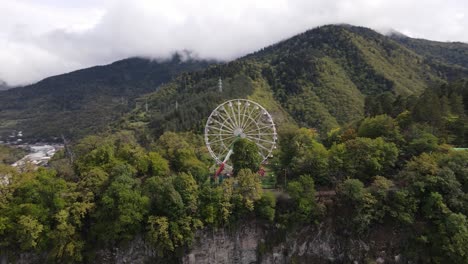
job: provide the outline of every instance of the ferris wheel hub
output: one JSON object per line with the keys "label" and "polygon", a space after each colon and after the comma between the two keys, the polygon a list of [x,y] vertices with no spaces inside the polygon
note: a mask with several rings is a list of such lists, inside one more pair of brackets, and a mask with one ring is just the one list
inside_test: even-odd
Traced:
{"label": "ferris wheel hub", "polygon": [[244,138],[246,137],[246,134],[244,133],[242,128],[237,128],[233,131],[233,135],[237,137]]}

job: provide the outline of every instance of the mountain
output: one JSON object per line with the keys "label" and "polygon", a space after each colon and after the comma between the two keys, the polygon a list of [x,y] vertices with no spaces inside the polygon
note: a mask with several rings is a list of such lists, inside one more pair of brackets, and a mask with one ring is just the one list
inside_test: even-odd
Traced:
{"label": "mountain", "polygon": [[109,65],[94,67],[52,77],[43,80],[35,84],[0,92],[0,135],[8,134],[13,130],[22,130],[25,139],[49,140],[62,135],[73,138],[100,131],[110,123],[116,120],[124,113],[133,108],[133,99],[141,95],[158,89],[161,84],[169,81],[179,73],[187,71],[196,71],[206,67],[214,61],[201,61],[192,59],[182,60],[182,55],[176,54],[172,59],[165,61],[158,61],[140,58],[130,58],[115,62]]}
{"label": "mountain", "polygon": [[403,35],[391,34],[390,37],[397,42],[410,49],[420,55],[425,57],[429,60],[436,61],[446,64],[451,65],[456,65],[461,67],[468,68],[468,43],[458,42],[445,42],[433,41],[422,39],[416,39],[407,37]]}
{"label": "mountain", "polygon": [[[120,120],[119,126],[132,129],[150,128],[156,136],[167,130],[190,130],[201,132],[208,115],[214,107],[225,100],[235,98],[249,98],[259,102],[272,112],[278,123],[292,122],[304,126],[314,128],[323,133],[333,128],[358,120],[364,116],[366,99],[385,95],[402,98],[413,95],[418,96],[427,88],[445,82],[468,76],[468,68],[465,63],[468,59],[465,45],[435,42],[411,39],[404,36],[385,36],[367,28],[347,25],[327,25],[310,30],[223,65],[210,62],[190,60],[183,62],[177,57],[167,62],[159,62],[136,58],[128,59],[104,66],[95,67],[49,78],[30,86],[0,92],[0,132],[15,129],[22,129],[26,138],[42,139],[61,136],[78,137],[100,131],[115,120]],[[223,92],[218,92],[218,81],[221,77],[223,84]]]}
{"label": "mountain", "polygon": [[[149,127],[156,136],[166,130],[183,130],[202,131],[206,118],[219,103],[232,98],[248,98],[257,101],[271,111],[277,123],[294,122],[302,126],[314,128],[323,133],[333,128],[358,120],[364,116],[365,98],[371,96],[375,97],[383,94],[400,98],[419,95],[427,88],[450,80],[468,76],[468,68],[449,60],[433,60],[425,54],[406,46],[391,37],[385,36],[367,28],[344,25],[329,25],[313,29],[226,64],[212,66],[200,72],[183,74],[157,91],[138,100],[148,102],[148,112],[142,103],[125,119],[123,125],[128,128]],[[223,92],[218,91],[218,78],[223,80]],[[459,51],[460,61],[468,59],[468,55]],[[449,49],[447,53],[456,52]]]}

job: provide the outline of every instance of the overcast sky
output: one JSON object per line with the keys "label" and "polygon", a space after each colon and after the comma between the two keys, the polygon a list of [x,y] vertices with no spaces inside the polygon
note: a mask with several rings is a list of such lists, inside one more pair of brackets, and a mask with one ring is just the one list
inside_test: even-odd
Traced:
{"label": "overcast sky", "polygon": [[193,51],[201,58],[228,60],[241,56],[316,26],[333,23],[345,23],[370,27],[383,32],[391,28],[410,36],[435,40],[468,42],[468,1],[464,0],[262,0],[210,0],[204,1],[162,0],[0,0],[0,79],[12,85],[28,84],[49,76],[99,64],[106,64],[126,57],[137,56],[156,58],[167,58],[175,51],[184,49]]}

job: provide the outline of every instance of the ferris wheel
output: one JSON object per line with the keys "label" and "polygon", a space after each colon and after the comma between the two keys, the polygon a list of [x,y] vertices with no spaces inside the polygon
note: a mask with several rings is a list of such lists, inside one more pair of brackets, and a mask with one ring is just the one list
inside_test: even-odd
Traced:
{"label": "ferris wheel", "polygon": [[240,138],[244,138],[253,142],[257,145],[263,164],[271,156],[272,151],[276,148],[277,134],[274,122],[267,110],[257,103],[250,100],[242,99],[232,99],[221,104],[212,111],[206,123],[204,136],[206,145],[211,155],[217,164],[224,166],[232,153],[232,147],[236,140]]}

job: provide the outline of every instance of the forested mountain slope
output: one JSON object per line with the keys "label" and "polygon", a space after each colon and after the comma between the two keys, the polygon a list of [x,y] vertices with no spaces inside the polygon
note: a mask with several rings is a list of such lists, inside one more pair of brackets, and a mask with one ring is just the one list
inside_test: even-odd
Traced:
{"label": "forested mountain slope", "polygon": [[[322,132],[362,118],[365,110],[365,97],[376,96],[386,93],[398,98],[405,98],[411,95],[419,96],[427,87],[437,86],[450,79],[468,76],[468,69],[458,65],[429,60],[425,55],[414,52],[391,38],[366,28],[343,25],[330,25],[313,29],[227,64],[213,66],[201,72],[183,74],[160,90],[140,100],[149,102],[148,113],[142,103],[129,117],[127,126],[132,127],[147,123],[156,135],[166,130],[185,130],[202,131],[205,119],[216,105],[229,98],[246,97],[256,100],[272,111],[279,124],[285,120],[293,120],[300,125],[315,128]],[[218,84],[219,77],[223,80],[223,91],[219,93]],[[468,59],[467,55],[462,52],[458,55]]]}
{"label": "forested mountain slope", "polygon": [[161,84],[169,81],[178,74],[185,71],[196,71],[214,62],[191,60],[182,60],[182,55],[177,54],[170,60],[161,62],[142,58],[130,58],[115,62],[109,65],[94,67],[52,77],[43,80],[35,84],[0,92],[0,135],[9,133],[13,130],[23,130],[24,137],[29,139],[46,140],[63,135],[70,137],[78,137],[99,131],[111,122],[133,107],[133,99],[145,93],[157,90]]}
{"label": "forested mountain slope", "polygon": [[[386,93],[396,97],[405,98],[411,95],[419,95],[428,87],[437,86],[441,83],[468,76],[468,70],[464,61],[468,61],[468,56],[465,49],[452,48],[450,44],[439,45],[438,52],[431,52],[432,42],[423,42],[416,48],[393,37],[388,37],[366,28],[343,25],[329,25],[313,29],[236,60],[206,68],[211,62],[190,60],[181,62],[179,55],[169,62],[159,62],[135,58],[124,60],[105,66],[99,66],[49,78],[33,85],[0,92],[0,133],[8,133],[15,129],[24,131],[25,138],[43,140],[62,136],[77,138],[99,131],[123,115],[134,109],[124,120],[124,127],[150,127],[156,135],[166,130],[191,130],[200,132],[209,113],[216,105],[229,98],[252,98],[271,110],[277,122],[294,122],[302,126],[312,127],[324,132],[364,117],[366,99]],[[218,84],[219,77],[223,80],[223,91],[219,93]],[[139,101],[135,108],[133,99],[147,93]],[[166,83],[159,92],[159,86]],[[433,55],[442,59],[432,59]]]}
{"label": "forested mountain slope", "polygon": [[[48,168],[33,169],[27,166],[21,172],[7,165],[16,156],[11,149],[5,149],[6,159],[0,159],[0,175],[7,184],[0,184],[0,262],[39,263],[185,263],[218,263],[226,259],[226,263],[270,263],[272,259],[286,263],[468,263],[468,151],[453,148],[468,146],[468,78],[445,82],[454,76],[462,77],[467,71],[462,66],[428,60],[389,38],[368,29],[346,26],[326,26],[309,31],[245,57],[222,65],[212,65],[203,70],[182,73],[153,92],[135,99],[136,106],[107,131],[77,140],[51,158]],[[217,104],[225,100],[240,97],[255,100],[267,108],[278,124],[277,147],[266,164],[259,165],[258,145],[247,139],[236,139],[233,144],[232,174],[213,177],[216,169],[201,134],[208,115]],[[109,89],[131,86],[127,86],[107,85]],[[217,84],[222,79],[222,90]]]}
{"label": "forested mountain slope", "polygon": [[429,59],[437,60],[444,63],[457,65],[463,67],[468,68],[468,43],[456,42],[445,42],[433,41],[422,39],[415,39],[400,35],[391,35],[390,37],[399,43],[419,54],[425,56]]}

